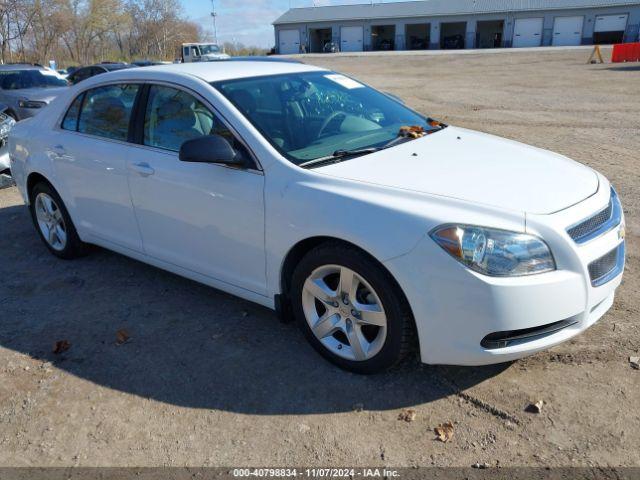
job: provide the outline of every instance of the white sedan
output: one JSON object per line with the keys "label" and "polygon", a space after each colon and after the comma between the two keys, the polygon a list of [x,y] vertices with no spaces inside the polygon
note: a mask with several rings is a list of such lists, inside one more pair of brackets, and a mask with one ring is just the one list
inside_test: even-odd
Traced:
{"label": "white sedan", "polygon": [[493,136],[443,124],[415,112],[397,100],[344,75],[300,63],[226,62],[174,65],[124,70],[94,77],[69,90],[35,118],[16,124],[10,139],[11,168],[41,238],[52,254],[68,260],[86,252],[86,244],[98,245],[277,310],[284,317],[295,317],[312,345],[329,360],[349,370],[368,374],[391,367],[416,346],[425,364],[481,365],[513,360],[563,342],[590,327],[611,307],[624,267],[624,218],[616,192],[602,175],[563,156]]}

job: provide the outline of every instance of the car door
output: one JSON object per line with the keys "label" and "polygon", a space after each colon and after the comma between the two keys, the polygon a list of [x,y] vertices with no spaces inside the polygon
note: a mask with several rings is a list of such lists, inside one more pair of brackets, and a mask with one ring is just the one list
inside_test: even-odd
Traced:
{"label": "car door", "polygon": [[263,199],[264,177],[257,168],[239,169],[211,163],[189,163],[180,161],[178,153],[183,141],[209,134],[222,135],[230,141],[236,150],[250,159],[251,154],[207,103],[193,92],[166,85],[154,84],[146,87],[144,106],[138,117],[138,143],[129,160],[131,194],[146,254],[161,260],[226,283],[260,294],[266,292],[264,236],[264,203]]}
{"label": "car door", "polygon": [[115,84],[94,88],[80,94],[70,106],[59,129],[55,130],[49,142],[48,153],[54,162],[57,175],[63,184],[68,197],[64,200],[69,204],[76,225],[81,231],[118,246],[137,251],[142,251],[142,243],[129,193],[127,161],[131,147],[127,142],[129,135],[129,126],[136,97],[141,86],[136,84]]}

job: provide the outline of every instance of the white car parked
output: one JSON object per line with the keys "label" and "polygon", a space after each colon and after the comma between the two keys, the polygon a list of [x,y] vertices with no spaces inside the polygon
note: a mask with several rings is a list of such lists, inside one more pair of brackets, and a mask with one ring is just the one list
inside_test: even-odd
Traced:
{"label": "white car parked", "polygon": [[624,221],[620,202],[609,182],[600,174],[565,157],[497,137],[438,123],[413,111],[395,99],[344,75],[297,63],[227,62],[175,65],[126,70],[100,75],[77,85],[33,119],[17,123],[10,138],[11,169],[41,237],[53,254],[66,260],[84,253],[86,244],[95,244],[209,285],[296,317],[312,345],[325,357],[342,367],[365,374],[391,367],[417,344],[423,363],[477,365],[513,360],[563,342],[592,326],[611,306],[624,269]]}

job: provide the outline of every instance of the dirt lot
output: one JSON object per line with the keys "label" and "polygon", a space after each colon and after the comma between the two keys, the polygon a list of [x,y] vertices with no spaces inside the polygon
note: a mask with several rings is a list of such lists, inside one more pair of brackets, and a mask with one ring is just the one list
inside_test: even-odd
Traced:
{"label": "dirt lot", "polygon": [[[514,364],[483,368],[429,367],[410,362],[385,375],[363,377],[341,372],[319,358],[293,326],[280,324],[270,311],[107,251],[98,251],[81,261],[65,262],[54,259],[39,242],[15,188],[0,190],[0,465],[92,466],[199,465],[314,465],[469,466],[477,462],[495,465],[640,466],[640,371],[631,368],[627,358],[640,352],[640,67],[636,66],[586,65],[587,51],[564,52],[418,57],[321,58],[311,61],[355,76],[405,99],[411,106],[450,123],[497,134],[560,152],[600,170],[614,182],[623,200],[628,226],[628,268],[613,309],[595,326],[573,341]],[[456,431],[450,443],[434,441],[433,427],[451,420]],[[67,338],[72,347],[62,355],[51,354],[53,342]],[[524,412],[527,403],[541,399],[546,402],[541,415]],[[116,330],[128,329],[132,339],[123,346],[116,345]],[[399,421],[398,416],[404,407],[417,410],[414,422]]]}

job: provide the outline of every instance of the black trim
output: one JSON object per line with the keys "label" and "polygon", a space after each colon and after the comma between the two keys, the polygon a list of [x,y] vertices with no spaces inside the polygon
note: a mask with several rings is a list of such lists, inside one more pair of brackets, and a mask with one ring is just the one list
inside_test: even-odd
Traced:
{"label": "black trim", "polygon": [[134,102],[132,114],[130,118],[128,137],[127,141],[129,143],[142,145],[144,131],[144,117],[145,119],[147,105],[149,88],[149,84],[137,83],[140,87],[138,91]]}
{"label": "black trim", "polygon": [[[80,118],[84,104],[86,96],[86,91],[83,91],[81,95],[82,99],[81,97],[80,103],[78,107],[78,112],[76,120],[75,130],[73,131],[78,132],[79,130],[79,126]],[[71,106],[70,109],[73,105],[73,102]],[[64,120],[63,118],[63,122],[64,124]],[[75,99],[74,102],[75,104]],[[68,115],[68,110],[67,113]],[[65,117],[66,119],[66,114]]]}
{"label": "black trim", "polygon": [[521,343],[521,342],[534,340],[542,337],[551,335],[557,332],[577,323],[576,319],[572,318],[541,326],[518,330],[495,332],[484,337],[481,342],[481,346],[489,350],[503,348],[507,347],[516,342]]}
{"label": "black trim", "polygon": [[292,323],[295,319],[292,308],[290,300],[286,294],[276,294],[274,297],[274,303],[275,307],[276,315],[282,323]]}
{"label": "black trim", "polygon": [[78,133],[82,133],[79,130],[79,126],[81,118],[82,113],[84,108],[87,95],[87,91],[88,92],[92,90],[85,90],[82,94],[83,97],[80,105],[77,119],[76,124],[76,130],[74,130]]}

